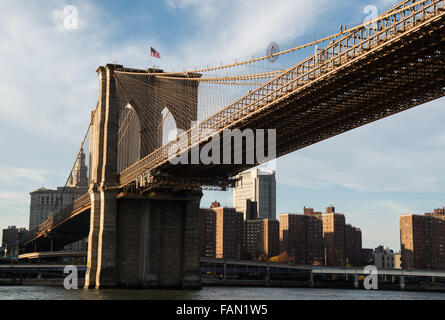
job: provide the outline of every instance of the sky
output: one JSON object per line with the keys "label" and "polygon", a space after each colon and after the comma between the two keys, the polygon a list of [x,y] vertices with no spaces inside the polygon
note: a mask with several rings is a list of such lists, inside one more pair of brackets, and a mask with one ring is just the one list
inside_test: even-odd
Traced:
{"label": "sky", "polygon": [[[236,58],[261,55],[272,40],[284,48],[289,42],[302,43],[312,40],[312,35],[328,35],[338,31],[338,25],[359,25],[368,15],[363,9],[372,4],[380,13],[398,2],[391,0],[358,1],[354,0],[273,0],[219,1],[215,0],[115,1],[55,1],[0,0],[0,156],[0,229],[11,225],[29,227],[29,192],[43,186],[53,188],[64,185],[89,122],[90,114],[98,99],[97,67],[109,63],[118,63],[128,67],[147,68],[149,64],[149,46],[156,48],[163,57],[156,63],[164,70],[173,70],[223,62],[233,62]],[[277,159],[277,213],[302,213],[304,205],[320,211],[332,204],[340,212],[345,214],[347,222],[362,229],[364,247],[375,247],[381,244],[399,250],[399,215],[409,213],[423,214],[444,205],[445,102],[443,98],[321,142]],[[215,199],[225,206],[232,206],[232,191],[224,192],[206,192],[200,204],[207,208]],[[78,15],[78,29],[65,29],[65,6],[75,5]]]}

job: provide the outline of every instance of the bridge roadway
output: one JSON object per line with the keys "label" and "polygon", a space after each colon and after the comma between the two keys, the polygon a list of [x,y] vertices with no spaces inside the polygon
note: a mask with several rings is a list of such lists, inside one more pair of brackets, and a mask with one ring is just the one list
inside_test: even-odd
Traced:
{"label": "bridge roadway", "polygon": [[[31,273],[43,271],[54,272],[58,272],[63,273],[64,269],[67,265],[57,264],[9,264],[5,265],[0,263],[0,272],[29,272]],[[86,266],[84,265],[75,265],[79,272],[86,272]]]}
{"label": "bridge roadway", "polygon": [[36,259],[41,260],[39,259],[56,258],[64,258],[75,257],[86,258],[88,252],[84,251],[56,251],[54,252],[35,252],[23,254],[19,255],[18,258],[20,260],[28,259],[29,260]]}
{"label": "bridge roadway", "polygon": [[[284,264],[271,262],[262,262],[232,259],[225,259],[205,258],[200,258],[202,274],[210,273],[231,274],[259,273],[264,274],[289,274],[293,273],[305,275],[333,275],[347,275],[352,276],[361,275],[365,276],[369,274],[364,272],[364,267],[354,267],[350,268],[342,267],[325,267],[301,265]],[[0,264],[0,272],[7,272],[34,273],[47,271],[50,272],[58,272],[63,273],[66,264],[50,264],[46,263],[38,264],[15,264]],[[384,276],[407,277],[425,277],[445,280],[445,270],[413,270],[391,269],[378,269],[378,276]],[[41,253],[41,257],[58,257],[67,256],[60,253],[49,252]],[[86,256],[86,252],[70,252],[68,256],[78,255]],[[87,266],[83,265],[76,265],[79,272],[85,272]],[[20,258],[26,258],[25,255]]]}
{"label": "bridge roadway", "polygon": [[[279,272],[288,273],[294,271],[309,271],[313,274],[365,275],[369,274],[364,272],[364,267],[327,267],[315,266],[299,265],[285,264],[270,262],[264,262],[250,261],[231,259],[201,258],[201,269],[205,272],[215,270],[215,268],[212,269],[211,265],[218,267],[217,271],[222,271],[225,269],[229,272],[252,272],[255,270],[264,272],[268,269],[272,272]],[[378,269],[378,275],[397,276],[428,277],[445,278],[445,270],[413,270],[391,269]]]}

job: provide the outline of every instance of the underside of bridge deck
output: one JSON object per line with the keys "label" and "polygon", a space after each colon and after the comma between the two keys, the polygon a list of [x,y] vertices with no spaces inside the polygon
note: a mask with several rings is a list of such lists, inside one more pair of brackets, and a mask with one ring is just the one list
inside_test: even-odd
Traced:
{"label": "underside of bridge deck", "polygon": [[[298,88],[295,92],[257,112],[250,114],[226,129],[276,129],[276,152],[279,157],[342,133],[433,100],[445,95],[445,20],[445,15],[441,19],[420,28],[408,37],[397,38],[382,48],[377,47],[360,59],[352,59],[340,69],[325,75],[309,85]],[[162,175],[186,178],[203,177],[212,180],[228,178],[259,163],[246,164],[246,143],[243,147],[243,165],[223,164],[223,153],[221,152],[220,164],[204,165],[172,165],[167,161],[158,170]],[[206,144],[202,143],[200,148]]]}

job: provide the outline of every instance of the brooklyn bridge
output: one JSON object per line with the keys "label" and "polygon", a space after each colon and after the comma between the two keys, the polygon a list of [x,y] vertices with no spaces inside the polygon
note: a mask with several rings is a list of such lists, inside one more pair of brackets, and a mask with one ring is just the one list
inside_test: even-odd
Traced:
{"label": "brooklyn bridge", "polygon": [[[91,120],[82,147],[87,139],[89,146],[89,191],[67,207],[56,207],[53,214],[36,229],[31,231],[20,243],[22,252],[60,251],[67,244],[88,237],[88,250],[85,288],[123,286],[164,287],[199,287],[201,283],[199,252],[199,208],[203,188],[227,189],[235,183],[235,175],[262,162],[258,155],[253,162],[246,161],[250,153],[265,155],[274,149],[274,159],[350,130],[420,105],[445,95],[445,0],[410,0],[401,2],[374,19],[312,42],[260,57],[189,70],[168,72],[155,68],[143,70],[129,68],[116,64],[108,64],[97,69],[99,80],[99,100],[91,115]],[[173,158],[182,157],[189,159],[204,149],[212,138],[230,129],[276,130],[276,144],[255,132],[255,142],[264,139],[263,150],[234,139],[214,163],[174,163]],[[242,161],[224,161],[223,157],[228,151],[232,160],[237,143],[242,146]],[[162,138],[170,121],[176,125],[176,134],[169,142]],[[298,53],[312,49],[309,56],[298,63]]]}

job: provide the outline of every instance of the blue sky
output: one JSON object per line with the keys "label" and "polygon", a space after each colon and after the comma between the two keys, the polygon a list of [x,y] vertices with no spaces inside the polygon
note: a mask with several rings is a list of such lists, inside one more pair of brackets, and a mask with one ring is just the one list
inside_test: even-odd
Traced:
{"label": "blue sky", "polygon": [[[9,225],[28,226],[29,210],[29,192],[43,185],[53,188],[64,184],[88,122],[90,113],[98,98],[97,66],[114,61],[129,67],[144,68],[148,67],[148,48],[153,45],[163,56],[157,64],[167,70],[224,62],[233,62],[235,58],[261,55],[269,43],[274,40],[283,48],[290,42],[303,43],[312,39],[313,34],[326,35],[336,32],[339,25],[352,25],[361,23],[367,15],[363,11],[366,6],[375,5],[380,13],[398,1],[387,0],[365,1],[348,0],[268,1],[167,0],[163,1],[63,1],[48,0],[44,2],[18,0],[14,1],[0,0],[0,112],[0,229]],[[373,247],[382,244],[399,249],[399,215],[406,213],[422,213],[444,205],[443,183],[445,176],[442,163],[445,155],[445,100],[441,99],[327,140],[277,160],[277,213],[301,212],[305,205],[320,210],[333,203],[339,212],[345,213],[347,221],[362,229],[364,246]],[[63,29],[64,5],[76,5],[79,16],[79,30]],[[216,199],[226,206],[233,205],[231,192],[206,192],[202,202],[204,208]]]}

